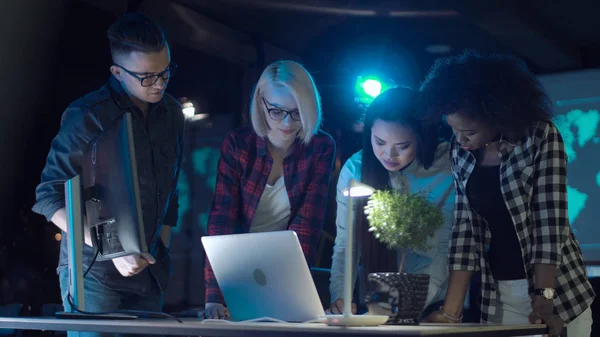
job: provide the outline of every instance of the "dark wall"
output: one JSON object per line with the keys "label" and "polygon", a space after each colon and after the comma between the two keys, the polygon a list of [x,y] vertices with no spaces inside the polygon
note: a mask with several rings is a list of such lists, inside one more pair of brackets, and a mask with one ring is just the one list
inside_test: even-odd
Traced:
{"label": "dark wall", "polygon": [[64,10],[69,7],[70,1],[52,1],[40,2],[33,0],[26,1],[11,1],[4,3],[0,12],[0,30],[2,35],[3,47],[0,52],[3,72],[3,85],[0,94],[2,105],[2,122],[0,126],[0,157],[2,161],[0,168],[2,202],[0,204],[1,223],[0,248],[0,271],[2,279],[2,300],[6,302],[17,298],[37,296],[47,290],[41,282],[37,288],[30,287],[32,280],[39,280],[47,270],[38,266],[44,263],[46,249],[53,250],[47,244],[52,234],[46,237],[45,228],[32,224],[27,205],[32,198],[33,181],[38,179],[32,175],[32,168],[39,166],[39,147],[43,142],[44,132],[53,104],[52,99],[57,83],[56,74],[58,42],[63,25]]}

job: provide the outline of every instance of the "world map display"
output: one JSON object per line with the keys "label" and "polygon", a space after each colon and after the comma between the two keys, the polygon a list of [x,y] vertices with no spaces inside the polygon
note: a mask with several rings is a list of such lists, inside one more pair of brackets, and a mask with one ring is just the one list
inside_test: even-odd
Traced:
{"label": "world map display", "polygon": [[[563,137],[568,158],[568,163],[573,164],[577,159],[577,150],[582,149],[586,147],[600,144],[600,138],[598,132],[600,121],[600,114],[598,110],[590,110],[586,112],[578,109],[569,111],[566,115],[561,115],[556,118],[555,122]],[[571,223],[574,223],[581,211],[585,208],[588,197],[588,194],[581,192],[575,187],[568,185],[569,203],[569,216]],[[596,183],[600,188],[600,169],[595,177]],[[586,161],[586,158],[581,159]]]}
{"label": "world map display", "polygon": [[[179,212],[178,225],[172,230],[177,233],[185,227],[182,223],[186,218],[187,213],[194,207],[201,209],[196,209],[196,219],[193,219],[194,224],[204,233],[206,233],[206,227],[208,220],[208,215],[212,198],[216,185],[217,166],[220,155],[220,149],[217,147],[201,147],[193,150],[187,154],[186,163],[188,158],[192,162],[188,170],[182,170],[178,181],[179,195]],[[191,201],[190,188],[201,187],[208,193],[204,193],[204,198],[200,198]],[[199,199],[203,201],[201,206],[198,203]],[[192,179],[188,176],[192,174]]]}
{"label": "world map display", "polygon": [[569,216],[572,229],[581,245],[586,262],[600,261],[600,226],[597,225],[600,212],[600,115],[599,109],[562,109],[558,107],[558,113],[554,121],[560,131],[563,138],[568,159],[568,168],[567,181]]}

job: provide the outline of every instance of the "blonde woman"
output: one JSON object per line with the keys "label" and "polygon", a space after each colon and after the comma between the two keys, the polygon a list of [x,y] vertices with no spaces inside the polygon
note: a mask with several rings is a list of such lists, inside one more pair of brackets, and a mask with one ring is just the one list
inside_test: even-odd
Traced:
{"label": "blonde woman", "polygon": [[[218,166],[217,185],[208,221],[208,235],[292,230],[296,232],[309,265],[313,263],[322,229],[335,150],[335,144],[331,136],[319,130],[321,122],[321,106],[320,97],[312,77],[303,66],[293,61],[278,61],[271,64],[263,71],[252,94],[250,110],[251,125],[234,130],[227,134],[221,148],[221,156]],[[229,318],[229,314],[211,267],[207,259],[205,267],[206,306],[204,316],[208,318]]]}

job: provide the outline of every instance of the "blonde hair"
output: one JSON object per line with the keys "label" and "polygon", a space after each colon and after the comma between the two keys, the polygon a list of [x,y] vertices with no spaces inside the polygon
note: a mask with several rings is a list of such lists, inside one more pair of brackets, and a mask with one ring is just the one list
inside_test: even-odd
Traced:
{"label": "blonde hair", "polygon": [[280,60],[272,63],[265,68],[256,84],[252,94],[250,105],[250,117],[253,128],[257,135],[264,138],[270,130],[267,121],[268,116],[262,101],[264,89],[267,84],[284,86],[289,89],[297,104],[301,120],[302,129],[298,135],[304,144],[308,144],[314,134],[318,132],[320,128],[322,115],[320,95],[312,77],[306,69],[300,64],[294,61],[284,60]]}

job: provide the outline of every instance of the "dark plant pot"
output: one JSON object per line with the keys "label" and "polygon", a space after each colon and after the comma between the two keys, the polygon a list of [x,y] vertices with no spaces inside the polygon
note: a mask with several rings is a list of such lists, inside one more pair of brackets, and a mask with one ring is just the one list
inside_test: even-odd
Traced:
{"label": "dark plant pot", "polygon": [[366,298],[369,314],[382,315],[387,315],[391,317],[386,324],[414,325],[419,324],[419,319],[425,307],[429,286],[429,274],[387,273],[373,273],[368,275],[369,286],[369,290]]}

